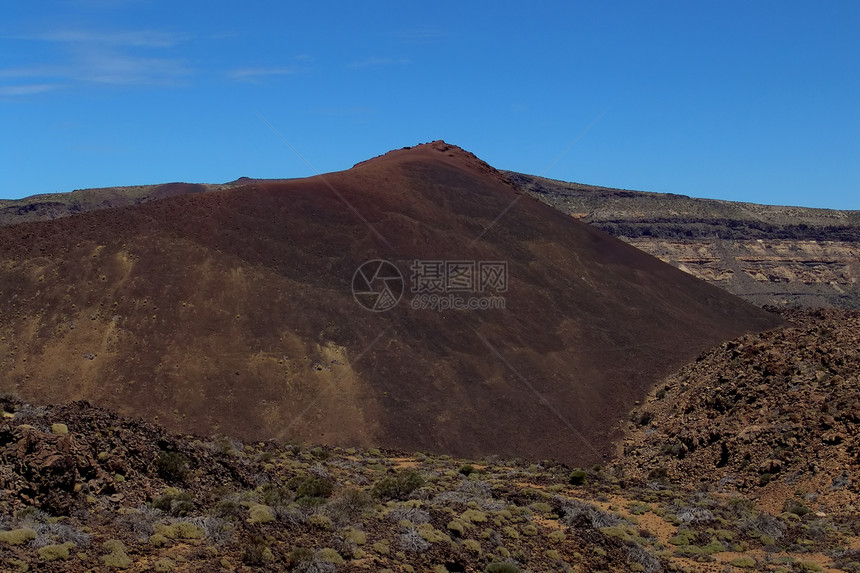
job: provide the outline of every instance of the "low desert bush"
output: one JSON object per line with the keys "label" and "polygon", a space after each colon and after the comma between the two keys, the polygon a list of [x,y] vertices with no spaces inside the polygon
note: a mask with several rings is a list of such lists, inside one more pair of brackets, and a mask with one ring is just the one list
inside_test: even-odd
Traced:
{"label": "low desert bush", "polygon": [[516,564],[508,562],[495,562],[488,564],[484,571],[487,573],[519,573],[522,571]]}
{"label": "low desert bush", "polygon": [[183,481],[187,475],[189,470],[189,459],[181,453],[163,451],[159,453],[154,462],[155,467],[159,475],[168,482],[175,483]]}
{"label": "low desert bush", "polygon": [[246,545],[241,559],[244,564],[251,566],[262,566],[273,559],[273,555],[266,540],[262,537],[258,536],[253,536]]}
{"label": "low desert bush", "polygon": [[333,521],[343,524],[348,523],[354,523],[360,520],[364,514],[371,506],[373,502],[371,497],[366,491],[355,488],[347,488],[342,491],[327,504],[326,508],[326,512]]}
{"label": "low desert bush", "polygon": [[162,511],[176,517],[186,516],[193,511],[195,506],[194,499],[191,493],[178,490],[174,488],[167,488],[161,495],[153,499],[150,504],[152,508]]}
{"label": "low desert bush", "polygon": [[425,481],[419,472],[412,470],[407,470],[385,477],[374,485],[372,492],[374,496],[382,500],[406,500],[410,493],[424,485]]}

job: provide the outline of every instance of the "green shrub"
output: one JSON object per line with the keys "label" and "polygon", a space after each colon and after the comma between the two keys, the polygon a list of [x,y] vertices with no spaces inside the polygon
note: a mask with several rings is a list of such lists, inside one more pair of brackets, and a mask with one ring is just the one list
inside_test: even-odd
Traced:
{"label": "green shrub", "polygon": [[333,493],[333,484],[329,481],[323,478],[315,476],[297,476],[289,481],[287,485],[290,489],[295,489],[297,497],[302,498],[327,498]]}
{"label": "green shrub", "polygon": [[719,553],[727,551],[726,547],[718,540],[716,538],[712,538],[709,543],[702,547],[702,552],[707,555],[714,553]]}
{"label": "green shrub", "polygon": [[473,509],[468,509],[461,514],[460,519],[473,523],[485,523],[487,520],[487,514],[479,510]]}
{"label": "green shrub", "polygon": [[677,534],[668,540],[669,543],[676,546],[685,546],[690,544],[694,535],[692,531],[684,529],[678,531]]}
{"label": "green shrub", "polygon": [[243,444],[237,440],[228,437],[223,435],[217,435],[212,438],[211,447],[216,453],[223,455],[230,455],[241,456],[243,452]]}
{"label": "green shrub", "polygon": [[312,550],[304,547],[295,547],[289,554],[288,558],[290,563],[294,565],[310,561],[313,559],[314,554]]}
{"label": "green shrub", "polygon": [[441,542],[450,543],[452,538],[440,531],[435,529],[429,522],[418,526],[417,530],[419,535],[426,541],[433,543]]}
{"label": "green shrub", "polygon": [[327,505],[328,514],[336,521],[341,522],[352,523],[359,520],[367,509],[370,508],[373,502],[371,497],[366,491],[355,488],[345,488]]}
{"label": "green shrub", "polygon": [[289,489],[277,486],[271,483],[263,485],[260,489],[260,502],[269,506],[281,506],[289,504],[293,499],[293,494]]}
{"label": "green shrub", "polygon": [[261,566],[266,564],[266,562],[271,561],[274,557],[265,539],[259,536],[254,536],[246,545],[245,549],[242,555],[242,562],[247,565],[252,566]]}
{"label": "green shrub", "polygon": [[190,522],[181,521],[168,525],[158,525],[156,528],[156,534],[160,534],[169,539],[201,539],[205,537],[205,531],[200,527]]}
{"label": "green shrub", "polygon": [[25,529],[18,529],[7,531],[0,531],[0,542],[6,543],[12,545],[21,545],[31,540],[36,538],[36,532],[32,529],[27,528]]}
{"label": "green shrub", "polygon": [[321,447],[314,447],[309,453],[316,458],[320,460],[324,460],[328,459],[330,455],[328,451]]}
{"label": "green shrub", "polygon": [[458,471],[462,474],[466,476],[468,476],[473,473],[475,472],[475,467],[470,464],[465,464],[460,467]]}
{"label": "green shrub", "polygon": [[484,571],[487,573],[520,573],[521,569],[516,565],[512,563],[504,562],[494,562],[489,564],[488,564]]}
{"label": "green shrub", "polygon": [[248,523],[266,523],[275,521],[275,517],[272,509],[270,506],[259,504],[254,504],[249,509],[250,518]]}
{"label": "green shrub", "polygon": [[307,524],[321,529],[328,530],[333,530],[333,523],[331,519],[327,516],[319,513],[315,513],[307,517]]}
{"label": "green shrub", "polygon": [[161,477],[169,482],[180,482],[184,480],[188,473],[189,469],[189,459],[181,453],[161,451],[155,459],[155,466],[158,473]]}
{"label": "green shrub", "polygon": [[388,555],[391,550],[388,541],[384,539],[380,541],[373,544],[373,549],[378,553],[382,555]]}
{"label": "green shrub", "polygon": [[63,544],[53,545],[48,545],[41,547],[38,551],[40,558],[46,561],[64,560],[68,560],[70,557],[69,549],[75,546],[74,543],[68,542]]}
{"label": "green shrub", "polygon": [[233,500],[225,499],[216,503],[211,512],[213,516],[223,519],[236,521],[242,518],[244,515],[245,508],[239,503]]}
{"label": "green shrub", "polygon": [[51,429],[52,433],[58,435],[68,435],[69,431],[68,426],[65,424],[60,423],[52,424]]}
{"label": "green shrub", "polygon": [[168,513],[173,516],[180,517],[185,516],[192,512],[195,506],[192,494],[188,492],[183,492],[175,488],[166,488],[161,495],[153,499],[150,505],[154,508]]}
{"label": "green shrub", "polygon": [[351,527],[346,527],[342,533],[345,539],[356,545],[364,545],[367,541],[367,537],[365,532],[361,530]]}
{"label": "green shrub", "polygon": [[375,484],[372,490],[373,495],[382,500],[406,500],[409,494],[425,484],[424,480],[419,472],[412,470],[398,472],[396,475],[387,476]]}
{"label": "green shrub", "polygon": [[175,570],[176,564],[172,559],[168,558],[160,558],[154,565],[154,570],[158,573],[169,573]]}
{"label": "green shrub", "polygon": [[465,523],[457,519],[456,519],[449,522],[446,526],[447,529],[455,534],[460,537],[464,535],[466,530],[469,526]]}
{"label": "green shrub", "polygon": [[668,470],[664,467],[659,467],[651,470],[648,475],[648,479],[656,481],[662,481],[666,479],[668,475]]}
{"label": "green shrub", "polygon": [[607,536],[617,538],[623,541],[627,541],[632,540],[632,537],[625,527],[621,526],[609,526],[600,528],[601,533]]}
{"label": "green shrub", "polygon": [[800,503],[792,501],[790,501],[785,504],[785,511],[792,514],[802,517],[812,511],[809,508]]}
{"label": "green shrub", "polygon": [[344,560],[338,552],[331,548],[323,548],[318,551],[315,555],[316,559],[325,563],[330,563],[336,565],[344,564]]}
{"label": "green shrub", "polygon": [[127,569],[133,564],[133,560],[127,555],[125,546],[120,540],[114,539],[103,542],[103,549],[109,552],[101,557],[106,567],[121,569]]}
{"label": "green shrub", "polygon": [[588,473],[581,469],[576,469],[571,472],[569,479],[570,484],[579,486],[584,484]]}
{"label": "green shrub", "polygon": [[730,564],[735,567],[742,568],[751,568],[756,567],[757,563],[756,560],[751,557],[747,556],[741,556],[731,561]]}

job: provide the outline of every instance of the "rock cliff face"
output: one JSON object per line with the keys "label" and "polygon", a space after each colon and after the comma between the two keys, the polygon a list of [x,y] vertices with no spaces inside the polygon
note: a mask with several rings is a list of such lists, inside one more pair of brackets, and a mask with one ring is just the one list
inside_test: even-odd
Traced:
{"label": "rock cliff face", "polygon": [[757,304],[818,307],[825,306],[860,308],[860,212],[761,205],[691,198],[679,195],[629,191],[562,182],[509,172],[508,176],[535,197],[574,217],[585,221],[697,277],[712,283]]}
{"label": "rock cliff face", "polygon": [[636,239],[627,239],[629,243],[697,277],[722,287],[757,304],[858,307],[858,278],[860,274],[860,243],[844,241],[810,240],[769,240],[765,239],[716,241],[700,240],[666,240],[640,237]]}

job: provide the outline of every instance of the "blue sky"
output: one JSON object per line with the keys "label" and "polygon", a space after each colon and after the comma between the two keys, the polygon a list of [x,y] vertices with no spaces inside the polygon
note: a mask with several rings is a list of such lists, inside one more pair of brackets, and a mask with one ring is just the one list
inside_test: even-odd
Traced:
{"label": "blue sky", "polygon": [[[504,2],[278,2],[272,1],[52,0],[25,2],[7,1],[0,4],[0,198],[81,188],[180,181],[223,182],[241,177],[299,177],[341,169],[394,148],[439,139],[462,146],[497,167],[590,184],[755,202],[860,210],[860,1]],[[304,156],[305,163],[268,127],[267,122]]]}

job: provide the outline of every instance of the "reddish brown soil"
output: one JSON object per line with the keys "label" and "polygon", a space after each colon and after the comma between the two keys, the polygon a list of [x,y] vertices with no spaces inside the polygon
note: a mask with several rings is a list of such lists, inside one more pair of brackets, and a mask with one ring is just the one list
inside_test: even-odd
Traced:
{"label": "reddish brown soil", "polygon": [[[60,402],[84,398],[127,414],[156,418],[170,429],[206,434],[218,431],[253,439],[295,439],[341,445],[375,445],[477,456],[489,453],[530,458],[555,457],[571,463],[587,463],[608,454],[620,420],[663,377],[722,340],[778,326],[781,320],[522,194],[494,169],[461,149],[438,142],[390,153],[345,171],[301,180],[271,182],[253,181],[230,190],[179,195],[135,206],[97,211],[52,221],[0,227],[0,389],[13,389],[29,401]],[[445,311],[413,310],[405,299],[392,311],[374,314],[357,305],[349,288],[357,266],[370,259],[392,260],[408,279],[412,260],[506,261],[510,268],[505,310]]]}

